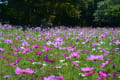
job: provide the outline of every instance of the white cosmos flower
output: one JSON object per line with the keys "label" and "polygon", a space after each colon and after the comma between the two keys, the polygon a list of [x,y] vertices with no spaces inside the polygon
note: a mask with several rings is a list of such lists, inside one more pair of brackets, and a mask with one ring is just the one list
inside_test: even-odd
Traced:
{"label": "white cosmos flower", "polygon": [[64,62],[66,60],[59,60],[60,62]]}
{"label": "white cosmos flower", "polygon": [[101,40],[100,44],[104,44],[106,42],[102,42]]}
{"label": "white cosmos flower", "polygon": [[120,78],[120,76],[116,77],[119,78]]}
{"label": "white cosmos flower", "polygon": [[31,64],[41,64],[41,62],[34,62]]}
{"label": "white cosmos flower", "polygon": [[76,61],[74,62],[80,63],[80,61]]}
{"label": "white cosmos flower", "polygon": [[93,48],[92,51],[95,51],[97,49]]}
{"label": "white cosmos flower", "polygon": [[24,47],[21,47],[21,49],[24,49]]}
{"label": "white cosmos flower", "polygon": [[109,43],[109,45],[112,45],[112,43]]}
{"label": "white cosmos flower", "polygon": [[80,73],[78,74],[84,77],[85,76],[84,73]]}
{"label": "white cosmos flower", "polygon": [[48,65],[44,63],[45,64],[41,64],[44,66]]}

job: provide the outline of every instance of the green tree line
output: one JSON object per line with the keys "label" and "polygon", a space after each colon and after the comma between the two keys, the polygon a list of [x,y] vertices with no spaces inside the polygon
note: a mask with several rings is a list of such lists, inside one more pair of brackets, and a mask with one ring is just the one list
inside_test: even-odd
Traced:
{"label": "green tree line", "polygon": [[[35,25],[39,25],[42,23],[51,23],[55,25],[64,25],[68,26],[72,25],[85,26],[118,26],[120,25],[119,20],[120,22],[120,0],[8,0],[8,4],[6,6],[5,2],[4,4],[0,4],[0,21],[4,23],[6,22],[7,23],[17,25],[22,25],[20,24],[26,25],[31,24]],[[5,0],[1,0],[1,2],[7,1]]]}

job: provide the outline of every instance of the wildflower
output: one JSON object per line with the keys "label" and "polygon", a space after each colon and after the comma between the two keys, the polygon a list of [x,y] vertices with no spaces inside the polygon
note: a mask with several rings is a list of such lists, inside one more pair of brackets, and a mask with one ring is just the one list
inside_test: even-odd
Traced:
{"label": "wildflower", "polygon": [[[99,71],[97,72],[99,76],[100,74],[100,76],[102,79],[106,79],[108,76],[108,72],[106,71]],[[98,78],[98,80],[99,80],[99,79]]]}
{"label": "wildflower", "polygon": [[27,47],[29,46],[28,42],[26,41],[22,43],[22,46]]}
{"label": "wildflower", "polygon": [[113,43],[118,45],[119,43],[120,45],[120,41],[118,40],[114,41]]}
{"label": "wildflower", "polygon": [[100,40],[105,37],[107,36],[105,34],[101,34],[99,37],[99,41]]}
{"label": "wildflower", "polygon": [[42,53],[42,51],[38,51],[40,52],[34,52],[38,55],[36,56],[40,56]]}
{"label": "wildflower", "polygon": [[89,55],[91,56],[87,56],[87,60],[103,60],[103,55],[96,55],[96,56],[93,54]]}
{"label": "wildflower", "polygon": [[30,51],[30,48],[25,48],[22,53],[24,53],[22,54],[26,53]]}
{"label": "wildflower", "polygon": [[19,63],[19,60],[15,60],[15,62],[13,63],[9,63],[10,65],[14,65]]}
{"label": "wildflower", "polygon": [[44,66],[48,65],[44,63],[45,64],[41,64]]}
{"label": "wildflower", "polygon": [[60,62],[64,62],[66,60],[59,60]]}
{"label": "wildflower", "polygon": [[56,76],[52,75],[47,78],[45,77],[44,76],[44,80],[58,80],[58,78]]}
{"label": "wildflower", "polygon": [[67,53],[62,53],[62,56],[66,57],[69,56]]}
{"label": "wildflower", "polygon": [[95,68],[93,67],[82,67],[81,70],[82,71],[84,72],[91,71]]}
{"label": "wildflower", "polygon": [[3,53],[5,50],[2,48],[0,48],[0,53]]}
{"label": "wildflower", "polygon": [[34,62],[31,64],[43,64],[40,62]]}
{"label": "wildflower", "polygon": [[34,72],[35,71],[29,68],[23,69],[18,68],[20,67],[16,67],[15,72],[17,74],[22,74],[24,73],[33,74]]}
{"label": "wildflower", "polygon": [[60,75],[59,77],[58,75],[58,79],[64,79],[64,77]]}
{"label": "wildflower", "polygon": [[8,39],[4,41],[8,44],[9,44],[13,43],[13,41]]}
{"label": "wildflower", "polygon": [[17,47],[19,48],[15,48],[15,51],[20,51],[21,49],[21,47]]}
{"label": "wildflower", "polygon": [[109,64],[109,62],[113,59],[107,59],[109,60],[105,61],[105,63],[102,63],[102,67],[101,65],[102,69],[105,65]]}
{"label": "wildflower", "polygon": [[79,65],[76,61],[72,61],[72,62],[75,66],[79,66]]}
{"label": "wildflower", "polygon": [[74,44],[73,46],[66,48],[70,51],[74,51],[76,48],[76,46]]}
{"label": "wildflower", "polygon": [[4,78],[13,77],[10,75],[5,75]]}
{"label": "wildflower", "polygon": [[88,53],[90,51],[88,50],[84,50],[84,54]]}
{"label": "wildflower", "polygon": [[53,42],[49,41],[45,44],[47,44],[47,46],[52,45],[52,43]]}
{"label": "wildflower", "polygon": [[32,58],[30,59],[27,60],[29,61],[34,61],[34,59]]}
{"label": "wildflower", "polygon": [[34,49],[36,49],[40,46],[38,45],[32,45],[33,50]]}
{"label": "wildflower", "polygon": [[45,46],[43,46],[44,50],[44,51],[48,51],[52,50],[52,48]]}
{"label": "wildflower", "polygon": [[85,76],[87,76],[91,75],[95,73],[95,71],[91,71],[88,73],[84,73]]}
{"label": "wildflower", "polygon": [[100,50],[104,52],[104,56],[107,56],[109,53],[107,50],[103,49]]}
{"label": "wildflower", "polygon": [[119,71],[115,71],[117,72],[113,72],[115,73],[111,75],[111,78],[113,78],[119,74]]}
{"label": "wildflower", "polygon": [[80,51],[79,50],[76,52],[71,53],[69,57],[66,57],[66,59],[72,59],[70,58],[75,57],[79,58],[80,56]]}
{"label": "wildflower", "polygon": [[48,59],[48,55],[44,55],[44,60],[47,62],[55,63],[53,62],[56,62],[50,59]]}

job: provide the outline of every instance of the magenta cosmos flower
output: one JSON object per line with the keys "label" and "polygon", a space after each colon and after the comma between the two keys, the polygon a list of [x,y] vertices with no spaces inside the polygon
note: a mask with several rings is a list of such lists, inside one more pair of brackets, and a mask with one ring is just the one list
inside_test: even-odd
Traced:
{"label": "magenta cosmos flower", "polygon": [[88,73],[84,73],[85,76],[87,76],[91,75],[95,73],[95,71],[91,71]]}
{"label": "magenta cosmos flower", "polygon": [[83,67],[82,66],[81,71],[85,72],[89,71],[93,71],[94,67]]}
{"label": "magenta cosmos flower", "polygon": [[45,46],[43,46],[44,50],[44,51],[48,51],[52,50],[52,48]]}
{"label": "magenta cosmos flower", "polygon": [[62,56],[66,57],[69,56],[67,53],[62,53]]}
{"label": "magenta cosmos flower", "polygon": [[35,52],[37,55],[38,56],[40,56],[42,53],[42,51],[37,52],[39,51]]}
{"label": "magenta cosmos flower", "polygon": [[61,75],[57,77],[59,78],[57,79],[63,79],[65,78]]}
{"label": "magenta cosmos flower", "polygon": [[96,55],[96,56],[93,54],[89,55],[91,56],[87,56],[87,60],[103,60],[103,57],[105,56],[101,55]]}
{"label": "magenta cosmos flower", "polygon": [[15,70],[16,75],[17,74],[22,74],[24,73],[33,74],[34,72],[35,71],[29,68],[24,69],[20,69],[18,66]]}

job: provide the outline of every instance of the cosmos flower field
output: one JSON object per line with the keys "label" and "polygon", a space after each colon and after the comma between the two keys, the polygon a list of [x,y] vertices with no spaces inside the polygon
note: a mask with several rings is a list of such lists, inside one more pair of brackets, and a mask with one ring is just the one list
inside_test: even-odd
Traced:
{"label": "cosmos flower field", "polygon": [[74,28],[66,28],[63,26],[52,28],[48,30],[45,30],[45,28],[42,32],[40,27],[34,28],[27,28],[24,32],[21,26],[20,28],[6,24],[4,25],[0,25],[0,80],[120,80],[120,29],[118,28],[91,28],[87,27],[83,28],[78,27]]}

